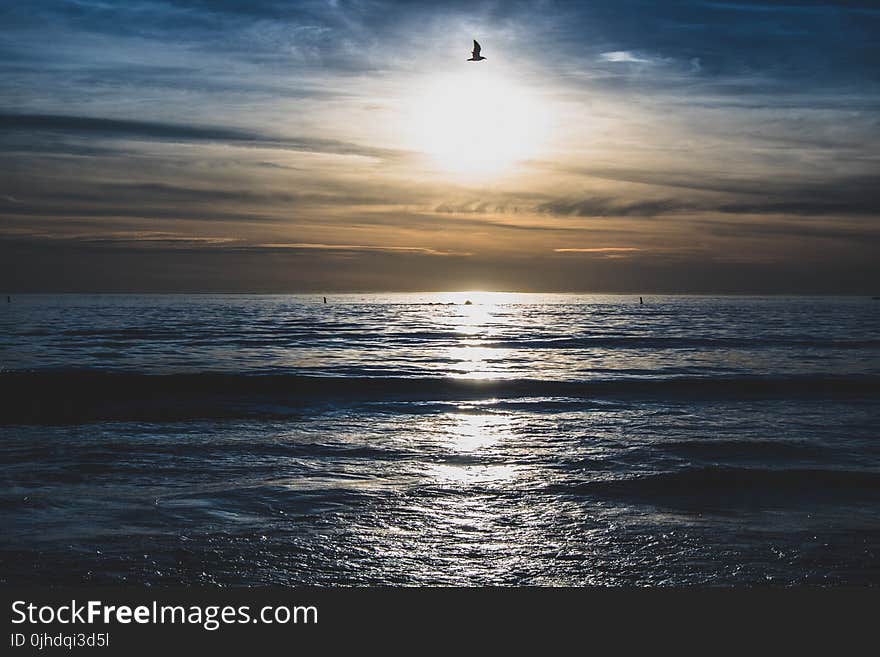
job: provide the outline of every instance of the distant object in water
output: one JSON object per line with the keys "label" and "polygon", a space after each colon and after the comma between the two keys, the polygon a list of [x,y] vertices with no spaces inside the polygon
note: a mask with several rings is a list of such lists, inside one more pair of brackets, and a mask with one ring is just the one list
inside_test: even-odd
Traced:
{"label": "distant object in water", "polygon": [[640,298],[640,305],[643,305],[644,304],[643,299],[640,295],[639,300]]}
{"label": "distant object in water", "polygon": [[11,303],[11,296],[7,296],[7,303]]}
{"label": "distant object in water", "polygon": [[872,300],[880,300],[880,296],[874,296],[873,295]]}
{"label": "distant object in water", "polygon": [[479,61],[487,59],[481,55],[481,47],[479,43],[474,39],[473,46],[472,57],[465,61]]}
{"label": "distant object in water", "polygon": [[468,300],[466,300],[463,305],[472,305],[472,301]]}
{"label": "distant object in water", "polygon": [[327,296],[323,297],[323,303],[326,304],[327,302],[327,298],[325,297]]}

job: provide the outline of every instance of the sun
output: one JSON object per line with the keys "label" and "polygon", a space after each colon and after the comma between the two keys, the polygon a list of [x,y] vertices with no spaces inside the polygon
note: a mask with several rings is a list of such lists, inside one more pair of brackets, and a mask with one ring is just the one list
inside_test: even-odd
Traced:
{"label": "sun", "polygon": [[470,64],[467,71],[439,76],[419,90],[419,96],[412,106],[411,139],[416,150],[430,157],[439,168],[452,173],[475,175],[497,174],[536,154],[546,137],[547,113],[537,94],[497,74],[489,66]]}

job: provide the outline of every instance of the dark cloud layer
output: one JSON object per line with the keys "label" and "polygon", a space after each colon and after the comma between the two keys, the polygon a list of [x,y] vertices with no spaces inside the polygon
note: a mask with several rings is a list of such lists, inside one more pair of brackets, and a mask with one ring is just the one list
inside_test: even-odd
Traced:
{"label": "dark cloud layer", "polygon": [[[5,150],[16,150],[16,138],[26,137],[24,144],[40,143],[34,138],[44,134],[78,137],[110,138],[187,142],[206,142],[229,143],[236,145],[321,153],[329,153],[379,158],[395,157],[403,154],[390,149],[372,148],[342,141],[309,137],[293,137],[275,136],[230,128],[78,116],[22,114],[0,114],[0,146],[6,146]],[[50,141],[47,151],[54,150]]]}
{"label": "dark cloud layer", "polygon": [[[839,294],[842,281],[850,293],[871,294],[880,269],[868,255],[838,263],[836,251],[815,258],[809,270],[794,261],[770,262],[714,259],[692,260],[646,255],[637,258],[609,259],[602,253],[558,253],[524,257],[454,256],[439,257],[417,252],[364,251],[357,254],[303,249],[264,249],[180,248],[166,249],[88,244],[12,242],[0,239],[0,276],[19,292],[52,290],[66,292],[182,291],[283,292],[294,290],[307,292],[395,290],[418,291],[437,289],[434,281],[442,279],[450,289],[492,289],[512,291],[581,291],[675,293],[742,293],[744,288],[769,293],[802,293],[805,287],[812,293]],[[33,269],[27,263],[38,259],[43,266]],[[531,272],[544,272],[539,280]]]}

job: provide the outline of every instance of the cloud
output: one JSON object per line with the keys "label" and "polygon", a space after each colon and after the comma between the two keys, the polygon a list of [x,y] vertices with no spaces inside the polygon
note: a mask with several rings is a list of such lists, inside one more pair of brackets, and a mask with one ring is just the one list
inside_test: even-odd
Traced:
{"label": "cloud", "polygon": [[608,52],[600,53],[599,57],[604,61],[618,63],[626,63],[649,64],[656,63],[656,60],[638,56],[628,51],[614,51]]}
{"label": "cloud", "polygon": [[[614,196],[589,195],[580,198],[573,196],[552,198],[536,203],[533,211],[563,216],[607,217],[650,217],[692,213],[744,215],[836,216],[877,216],[880,210],[874,190],[880,187],[880,176],[867,170],[846,174],[824,173],[781,172],[774,176],[749,177],[706,168],[702,171],[667,168],[557,167],[553,171],[593,180],[628,184]],[[676,192],[661,192],[659,188],[670,188]],[[658,192],[666,195],[657,197]]]}
{"label": "cloud", "polygon": [[398,150],[370,147],[340,140],[310,137],[293,137],[264,134],[259,132],[223,127],[66,115],[14,114],[0,114],[0,133],[15,134],[42,134],[156,141],[181,142],[212,142],[244,147],[256,147],[295,151],[366,157],[381,159],[401,157],[404,153]]}
{"label": "cloud", "polygon": [[600,197],[589,197],[580,199],[555,199],[538,204],[535,208],[535,212],[566,216],[601,217],[651,217],[694,209],[694,205],[691,201],[676,199],[659,199],[634,201],[624,198]]}
{"label": "cloud", "polygon": [[45,243],[63,243],[102,248],[121,247],[167,249],[215,250],[248,252],[273,251],[279,252],[288,251],[350,253],[378,253],[448,257],[471,257],[474,253],[468,252],[417,246],[343,244],[301,242],[276,242],[254,243],[236,237],[224,236],[201,236],[165,231],[66,232],[34,231],[18,228],[0,228],[0,239],[9,239],[36,244]]}
{"label": "cloud", "polygon": [[880,209],[874,199],[857,194],[849,198],[827,198],[808,196],[798,200],[776,200],[769,198],[735,201],[726,201],[722,199],[675,199],[671,198],[637,201],[629,201],[622,197],[617,199],[605,198],[586,198],[577,200],[559,199],[542,203],[535,207],[536,212],[565,216],[594,217],[656,217],[700,213],[705,214],[758,215],[817,216],[877,216]]}
{"label": "cloud", "polygon": [[83,134],[93,134],[101,136],[113,136],[190,141],[195,140],[235,141],[255,139],[253,135],[232,129],[128,120],[93,117],[61,115],[19,114],[0,113],[0,131],[29,131]]}
{"label": "cloud", "polygon": [[592,247],[590,248],[556,248],[552,250],[557,253],[605,253],[632,252],[641,251],[641,248],[633,247]]}
{"label": "cloud", "polygon": [[803,244],[805,240],[828,240],[840,242],[849,242],[858,247],[875,250],[880,242],[880,228],[873,222],[858,222],[841,225],[837,222],[807,223],[802,220],[748,222],[750,223],[713,221],[703,220],[699,222],[709,234],[726,238],[745,239],[753,239],[780,238],[782,242]]}
{"label": "cloud", "polygon": [[185,235],[176,233],[155,231],[133,231],[131,232],[119,232],[107,234],[87,235],[57,236],[66,239],[73,239],[94,244],[112,244],[123,243],[154,244],[173,247],[180,245],[188,246],[197,245],[213,246],[230,244],[239,241],[236,237],[199,236]]}
{"label": "cloud", "polygon": [[261,243],[246,248],[281,250],[289,249],[300,250],[342,251],[347,252],[373,252],[406,253],[436,256],[449,256],[468,257],[474,255],[470,252],[448,251],[425,247],[377,245],[326,244],[318,243]]}
{"label": "cloud", "polygon": [[0,228],[0,236],[38,242],[46,240],[54,242],[67,242],[98,246],[137,245],[148,246],[152,245],[163,248],[202,246],[207,247],[232,244],[239,241],[236,237],[196,236],[172,232],[150,231],[73,232],[30,231],[18,228]]}

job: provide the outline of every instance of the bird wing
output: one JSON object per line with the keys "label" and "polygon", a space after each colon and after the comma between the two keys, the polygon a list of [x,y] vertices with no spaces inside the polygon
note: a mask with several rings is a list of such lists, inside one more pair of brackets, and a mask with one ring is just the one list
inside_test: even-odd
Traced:
{"label": "bird wing", "polygon": [[474,41],[473,52],[473,56],[477,57],[478,56],[479,56],[481,51],[481,47],[479,43],[475,40]]}

